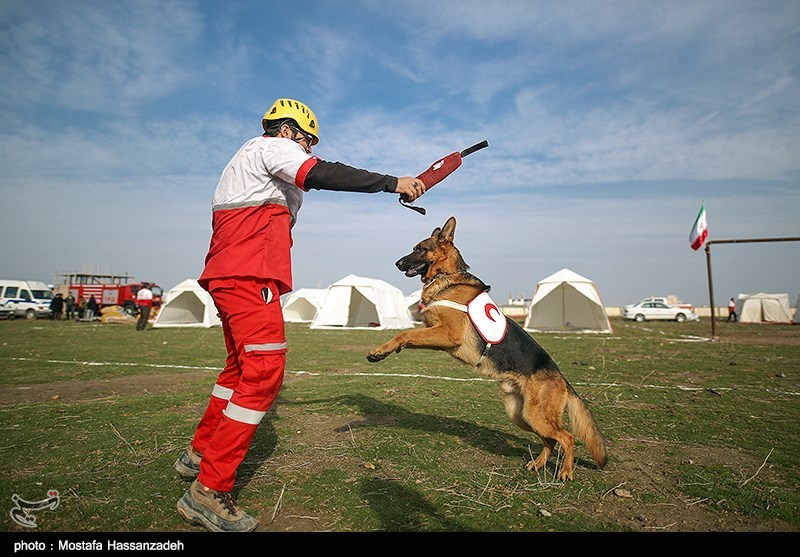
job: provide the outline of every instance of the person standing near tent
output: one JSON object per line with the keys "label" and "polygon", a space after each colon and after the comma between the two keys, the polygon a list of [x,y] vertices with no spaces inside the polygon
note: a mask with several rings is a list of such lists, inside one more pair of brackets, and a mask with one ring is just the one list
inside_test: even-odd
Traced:
{"label": "person standing near tent", "polygon": [[294,99],[280,98],[269,107],[262,118],[263,135],[248,140],[231,159],[223,171],[212,199],[212,234],[204,269],[198,282],[211,295],[220,317],[227,350],[225,366],[218,376],[205,411],[187,448],[173,465],[182,478],[194,480],[177,504],[177,510],[185,519],[202,525],[212,531],[253,531],[258,525],[257,520],[237,507],[232,494],[237,469],[246,455],[257,427],[272,404],[282,385],[287,350],[280,296],[292,290],[291,231],[306,192],[310,189],[368,193],[399,193],[409,203],[425,193],[425,185],[417,178],[379,174],[340,163],[325,161],[311,154],[320,137],[318,120],[309,107]]}
{"label": "person standing near tent", "polygon": [[729,301],[728,308],[729,313],[727,320],[729,322],[737,322],[736,305],[735,299],[732,296]]}
{"label": "person standing near tent", "polygon": [[145,331],[151,311],[153,299],[153,294],[147,283],[144,283],[142,287],[137,291],[136,299],[139,315],[136,325],[136,331]]}

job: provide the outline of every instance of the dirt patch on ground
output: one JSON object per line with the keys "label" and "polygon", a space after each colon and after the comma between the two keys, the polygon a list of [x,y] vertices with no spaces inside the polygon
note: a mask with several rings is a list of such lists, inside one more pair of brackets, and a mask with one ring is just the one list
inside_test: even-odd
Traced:
{"label": "dirt patch on ground", "polygon": [[[171,393],[198,393],[198,385],[205,382],[209,387],[209,393],[217,374],[206,372],[187,372],[180,374],[171,373],[159,374],[135,375],[101,380],[85,381],[68,380],[18,386],[9,386],[0,390],[0,405],[40,403],[51,401],[58,401],[62,403],[81,402],[115,396],[130,396]],[[285,385],[298,378],[288,374],[284,378]]]}
{"label": "dirt patch on ground", "polygon": [[174,374],[159,374],[135,375],[102,380],[86,381],[71,380],[20,386],[10,386],[0,391],[0,404],[42,403],[49,401],[59,401],[63,403],[80,402],[114,396],[131,396],[170,392],[191,392],[196,390],[197,382],[209,377],[208,373],[198,372],[178,375]]}
{"label": "dirt patch on ground", "polygon": [[711,501],[687,495],[684,486],[695,479],[672,475],[677,463],[700,469],[726,462],[736,462],[742,471],[759,472],[767,480],[776,480],[777,472],[769,465],[759,471],[762,462],[752,461],[735,449],[694,448],[658,440],[620,439],[610,444],[609,450],[614,456],[613,462],[602,472],[607,480],[618,486],[602,496],[597,503],[595,511],[632,530],[677,532],[732,531],[767,532],[784,531],[797,531],[797,527],[781,521],[767,521],[724,511],[724,501]]}

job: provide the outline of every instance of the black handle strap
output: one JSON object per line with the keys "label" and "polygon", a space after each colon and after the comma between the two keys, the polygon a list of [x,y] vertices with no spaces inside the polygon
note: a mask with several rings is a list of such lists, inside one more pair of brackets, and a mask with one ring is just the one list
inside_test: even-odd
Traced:
{"label": "black handle strap", "polygon": [[408,203],[404,200],[402,194],[398,199],[398,200],[403,206],[413,210],[423,215],[426,215],[426,210],[422,207],[415,206]]}

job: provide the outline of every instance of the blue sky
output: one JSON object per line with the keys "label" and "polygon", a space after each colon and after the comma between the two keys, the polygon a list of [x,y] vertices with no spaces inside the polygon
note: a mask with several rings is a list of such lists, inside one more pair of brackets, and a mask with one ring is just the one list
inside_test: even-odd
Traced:
{"label": "blue sky", "polygon": [[[796,0],[627,2],[432,1],[16,1],[0,0],[0,276],[53,282],[56,273],[92,270],[132,274],[168,287],[200,275],[210,236],[210,200],[221,170],[243,142],[260,133],[260,117],[276,97],[293,97],[308,103],[319,117],[321,141],[314,152],[322,158],[395,175],[417,175],[440,157],[487,138],[491,147],[464,159],[463,166],[420,199],[427,217],[402,207],[395,196],[309,191],[293,231],[295,288],[324,287],[350,273],[385,280],[409,294],[422,284],[397,272],[393,263],[452,214],[458,220],[456,243],[474,273],[491,285],[495,301],[532,294],[537,281],[565,267],[596,281],[606,306],[633,303],[648,295],[674,295],[697,306],[709,304],[705,251],[690,250],[688,237],[702,202],[706,205],[711,239],[800,237],[800,4]],[[711,245],[716,305],[740,293],[787,292],[793,304],[800,291],[800,242]]]}

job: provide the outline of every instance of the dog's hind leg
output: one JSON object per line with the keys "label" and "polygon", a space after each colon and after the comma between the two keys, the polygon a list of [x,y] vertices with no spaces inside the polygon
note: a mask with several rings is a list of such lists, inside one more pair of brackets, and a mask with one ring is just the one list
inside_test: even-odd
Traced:
{"label": "dog's hind leg", "polygon": [[532,417],[534,424],[534,430],[541,439],[543,444],[543,449],[537,458],[531,461],[525,466],[528,471],[533,469],[540,470],[544,468],[551,453],[554,453],[556,441],[559,443],[564,451],[564,459],[557,477],[561,481],[568,479],[572,480],[574,472],[574,436],[565,429],[559,429],[553,424]]}
{"label": "dog's hind leg", "polygon": [[[571,433],[564,429],[557,429],[550,424],[538,424],[537,427],[540,428],[537,432],[541,437],[546,448],[549,447],[551,453],[553,450],[555,440],[560,444],[564,452],[564,458],[558,474],[559,481],[572,480],[574,472],[574,437]],[[545,449],[537,460],[545,456]],[[545,462],[540,463],[543,467]]]}
{"label": "dog's hind leg", "polygon": [[550,454],[554,451],[556,441],[560,444],[564,452],[564,459],[558,474],[558,479],[562,481],[573,479],[574,469],[574,436],[570,432],[563,428],[563,416],[566,404],[566,388],[557,388],[560,384],[549,381],[543,384],[529,383],[524,391],[524,398],[522,410],[522,417],[542,440],[544,446],[540,455],[525,467],[529,470],[533,469],[540,470],[545,466]]}
{"label": "dog's hind leg", "polygon": [[543,470],[550,455],[554,450],[556,442],[553,438],[540,437],[543,444],[543,448],[540,454],[535,459],[528,462],[525,467],[527,471],[535,470],[538,471]]}
{"label": "dog's hind leg", "polygon": [[[519,385],[515,381],[506,380],[501,382],[501,387],[505,394],[503,399],[506,412],[512,422],[525,431],[538,434],[538,433],[526,420],[523,415],[524,401]],[[543,469],[550,455],[553,452],[556,442],[553,438],[546,438],[539,435],[543,443],[543,447],[541,453],[533,460],[529,461],[526,465],[526,470],[530,471],[534,469],[538,471]]]}

